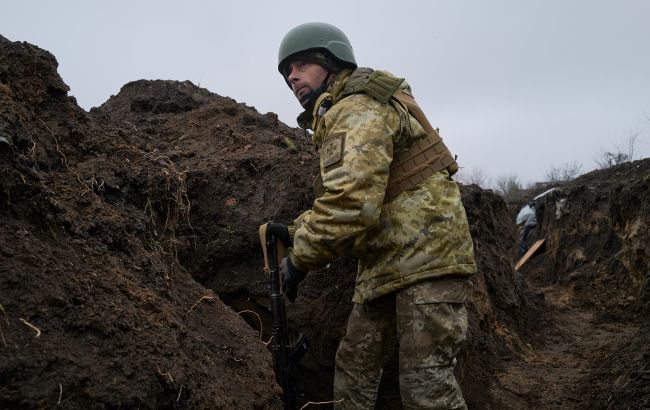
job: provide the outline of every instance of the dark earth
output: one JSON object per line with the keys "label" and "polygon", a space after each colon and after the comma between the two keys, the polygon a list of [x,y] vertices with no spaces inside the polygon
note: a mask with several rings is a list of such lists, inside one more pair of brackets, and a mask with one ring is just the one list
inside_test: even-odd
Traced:
{"label": "dark earth", "polygon": [[[36,46],[0,37],[0,136],[8,142],[0,144],[0,409],[56,408],[69,409],[165,408],[194,409],[282,409],[281,390],[275,382],[272,358],[267,346],[270,336],[270,304],[257,228],[269,219],[288,223],[313,202],[312,180],[318,169],[318,155],[302,131],[283,124],[274,113],[261,114],[254,108],[186,82],[138,80],[124,85],[118,94],[89,112],[80,108],[57,72],[56,57]],[[539,224],[533,239],[546,238],[545,246],[517,272],[517,228],[513,220],[521,203],[507,203],[492,191],[473,186],[461,187],[474,241],[479,273],[473,276],[474,292],[467,304],[470,318],[467,342],[458,361],[457,372],[469,409],[650,409],[650,158],[584,174],[538,200]],[[309,336],[312,346],[295,372],[300,407],[332,408],[332,394],[333,358],[349,312],[356,268],[353,258],[343,257],[326,268],[309,274],[295,303],[288,306],[290,327]],[[377,409],[400,409],[395,360],[384,372]]]}

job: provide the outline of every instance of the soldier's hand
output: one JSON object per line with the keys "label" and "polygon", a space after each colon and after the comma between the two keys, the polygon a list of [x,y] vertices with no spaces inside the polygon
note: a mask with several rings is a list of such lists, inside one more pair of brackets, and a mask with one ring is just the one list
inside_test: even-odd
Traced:
{"label": "soldier's hand", "polygon": [[292,247],[292,241],[289,233],[288,226],[282,223],[268,222],[267,227],[267,235],[273,235],[277,237],[281,241],[285,248],[288,248]]}
{"label": "soldier's hand", "polygon": [[297,291],[299,283],[304,279],[307,273],[299,270],[292,265],[291,260],[288,256],[283,258],[280,264],[280,273],[283,279],[282,288],[283,292],[287,297],[288,300],[292,303],[294,302],[297,296]]}

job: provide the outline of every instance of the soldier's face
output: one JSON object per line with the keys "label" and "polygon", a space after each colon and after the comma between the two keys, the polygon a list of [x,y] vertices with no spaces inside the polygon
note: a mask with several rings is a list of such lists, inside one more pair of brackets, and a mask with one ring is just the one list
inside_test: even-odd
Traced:
{"label": "soldier's face", "polygon": [[290,84],[294,94],[298,100],[302,97],[320,86],[326,78],[328,73],[327,70],[318,64],[306,62],[299,59],[296,59],[288,65],[288,72],[287,79]]}

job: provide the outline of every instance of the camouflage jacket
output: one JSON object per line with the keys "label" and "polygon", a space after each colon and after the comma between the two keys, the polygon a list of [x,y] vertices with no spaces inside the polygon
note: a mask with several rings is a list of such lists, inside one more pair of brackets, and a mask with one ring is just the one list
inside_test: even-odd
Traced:
{"label": "camouflage jacket", "polygon": [[[314,131],[313,139],[320,152],[320,188],[312,208],[299,216],[291,230],[294,245],[290,255],[293,265],[304,271],[320,268],[345,251],[350,250],[359,261],[353,302],[361,303],[420,282],[434,278],[454,276],[466,277],[476,271],[472,241],[459,190],[445,170],[428,178],[415,188],[402,193],[391,201],[383,203],[392,158],[409,147],[413,140],[425,137],[425,132],[417,121],[397,102],[382,103],[368,95],[354,91],[367,80],[372,70],[358,69],[341,73],[339,77],[318,100],[312,113],[306,113],[311,124],[305,123],[305,112],[299,120],[303,126]],[[410,88],[404,80],[400,88],[410,93]]]}

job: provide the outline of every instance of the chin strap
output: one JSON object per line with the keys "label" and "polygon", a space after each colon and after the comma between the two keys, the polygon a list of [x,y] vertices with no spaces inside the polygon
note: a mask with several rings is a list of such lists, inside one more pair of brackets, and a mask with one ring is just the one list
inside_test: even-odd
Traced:
{"label": "chin strap", "polygon": [[299,99],[300,104],[306,111],[311,112],[313,109],[318,98],[326,91],[329,86],[329,81],[332,76],[332,72],[328,70],[328,73],[322,84],[318,88],[313,90],[305,95]]}

